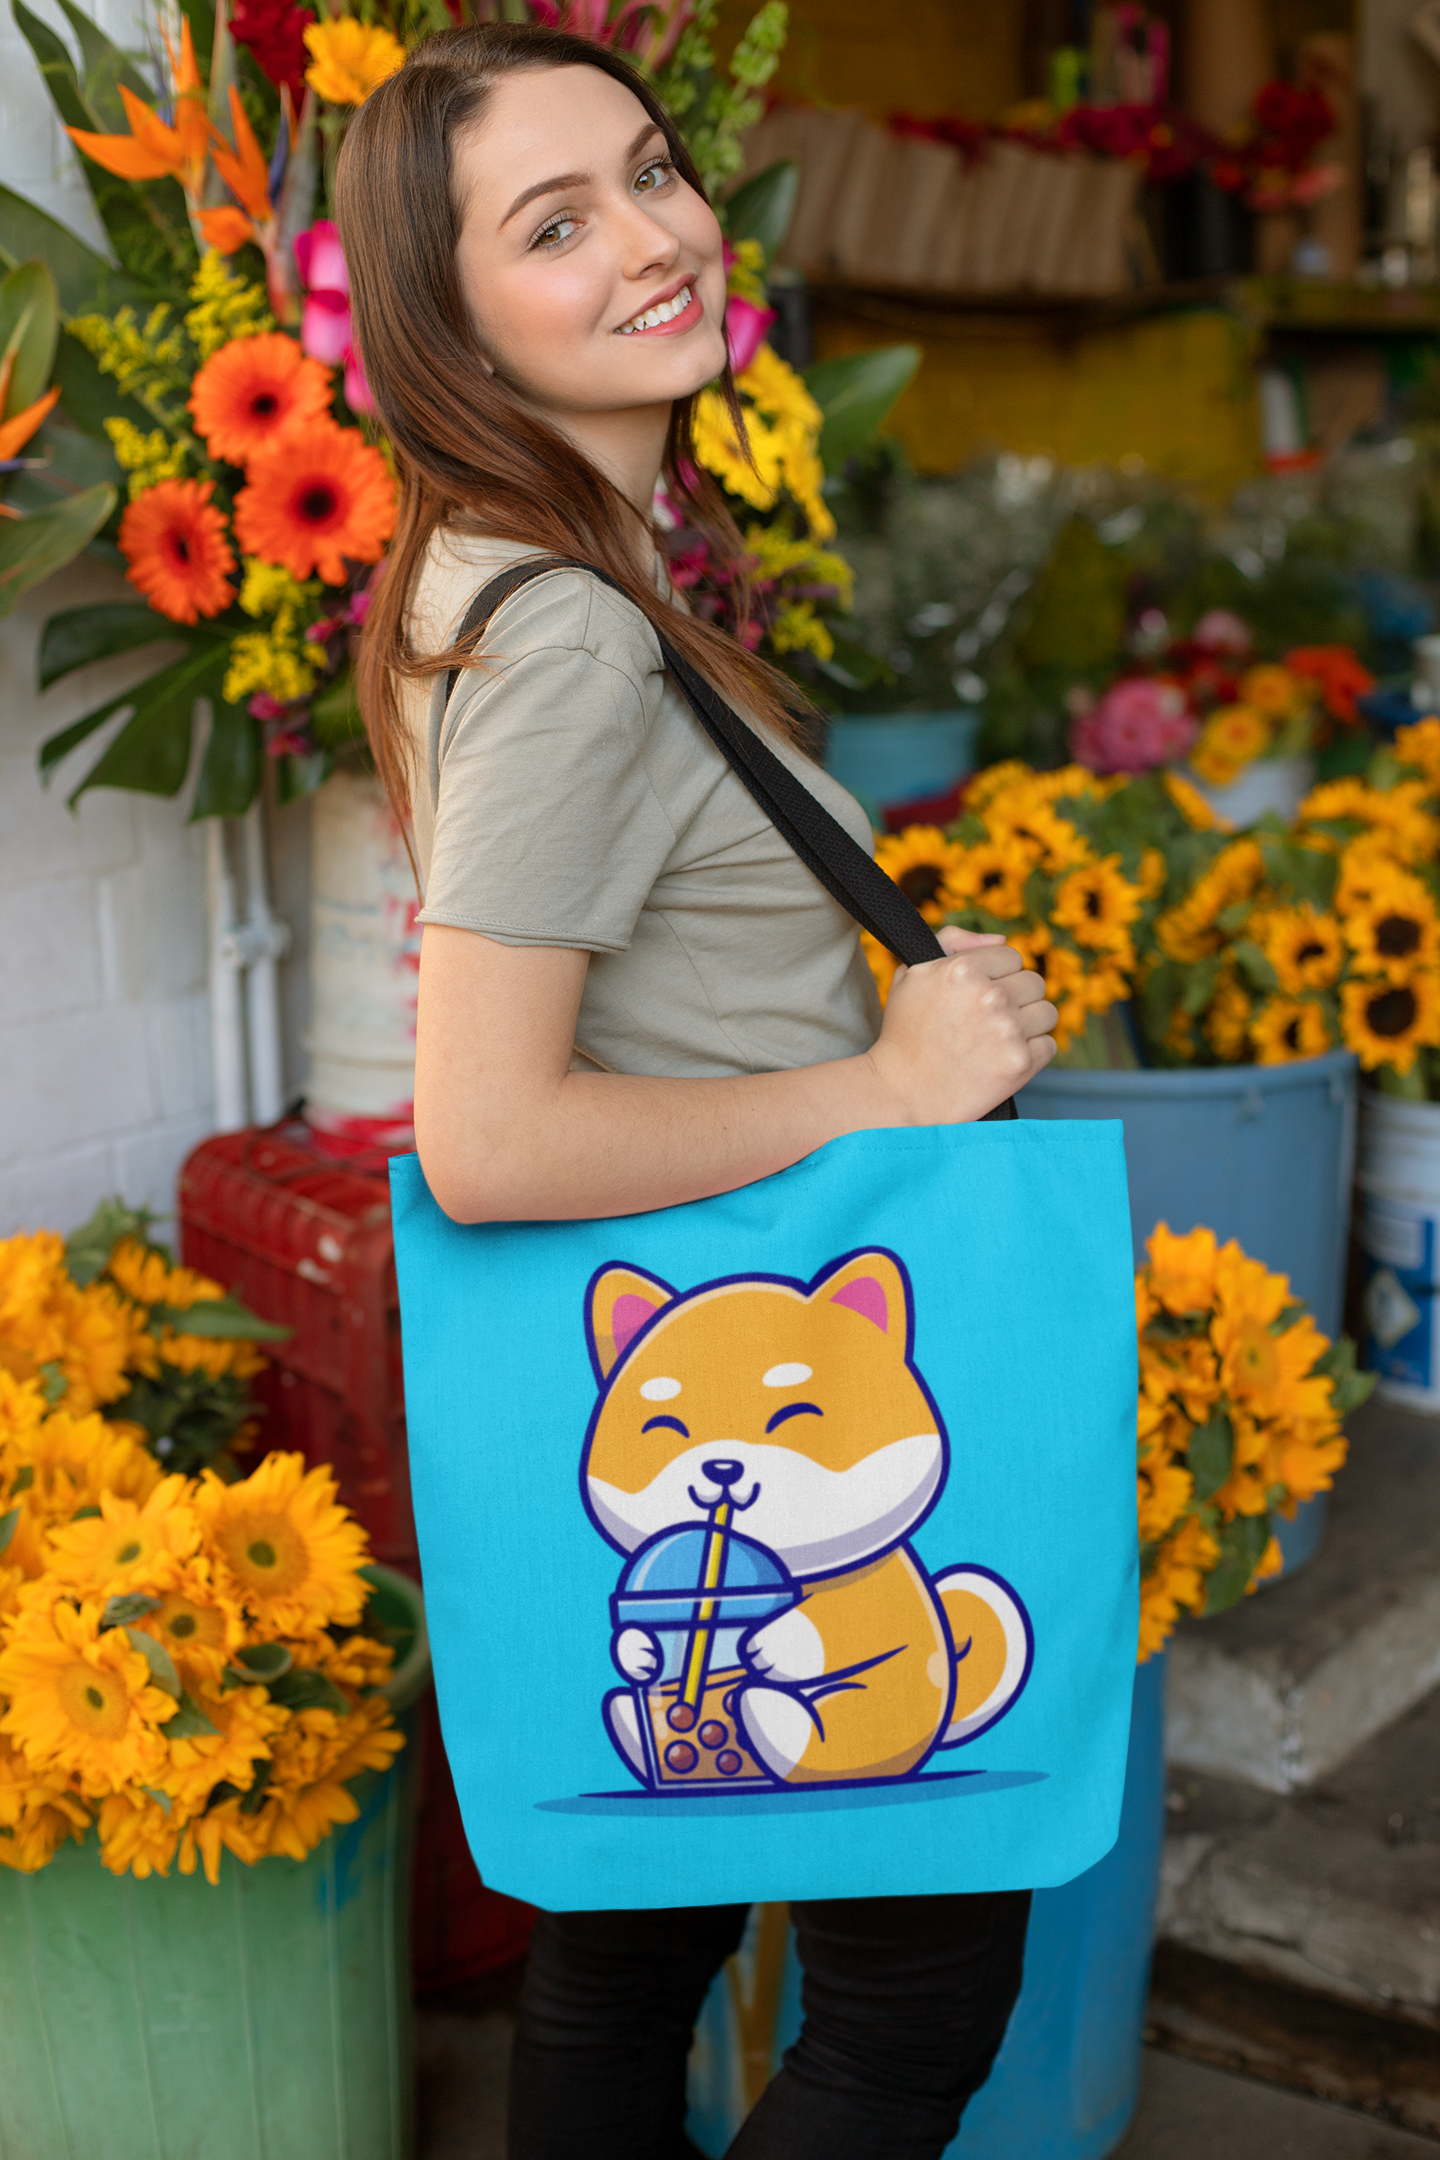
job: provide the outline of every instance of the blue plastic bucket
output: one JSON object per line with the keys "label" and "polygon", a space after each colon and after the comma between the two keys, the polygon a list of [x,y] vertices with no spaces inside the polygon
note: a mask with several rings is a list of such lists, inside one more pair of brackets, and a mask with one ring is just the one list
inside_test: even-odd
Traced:
{"label": "blue plastic bucket", "polygon": [[[1136,1264],[1155,1225],[1163,1219],[1178,1235],[1205,1224],[1223,1241],[1234,1237],[1248,1254],[1288,1276],[1296,1296],[1308,1302],[1320,1327],[1333,1337],[1341,1328],[1355,1148],[1357,1063],[1349,1051],[1279,1065],[1136,1071],[1074,1070],[1053,1065],[1026,1088],[1019,1104],[1022,1116],[1058,1119],[1090,1117],[1123,1119]],[[1317,1548],[1326,1514],[1323,1495],[1277,1526],[1288,1572],[1304,1564]]]}
{"label": "blue plastic bucket", "polygon": [[[1144,2017],[1164,1830],[1163,1724],[1166,1659],[1160,1655],[1137,1669],[1120,1837],[1106,1858],[1068,1885],[1036,1893],[1027,1943],[1022,1991],[990,2079],[971,2103],[946,2160],[1101,2160],[1122,2138],[1138,2103]],[[800,1975],[782,1908],[756,1908],[743,1950],[716,1982],[702,2013],[691,2061],[689,2135],[705,2155],[721,2155],[801,2027]]]}
{"label": "blue plastic bucket", "polygon": [[830,719],[827,730],[826,769],[859,800],[877,827],[882,824],[884,809],[944,794],[974,769],[976,747],[982,716],[977,708],[934,713],[906,713],[880,717],[844,715]]}

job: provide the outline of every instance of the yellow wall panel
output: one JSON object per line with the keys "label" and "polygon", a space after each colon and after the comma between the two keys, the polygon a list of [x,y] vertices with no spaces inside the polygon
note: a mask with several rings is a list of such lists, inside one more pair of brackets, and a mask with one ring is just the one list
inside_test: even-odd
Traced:
{"label": "yellow wall panel", "polygon": [[[932,115],[957,109],[973,117],[991,117],[1023,94],[1022,43],[1024,8],[1015,0],[908,0],[905,6],[878,10],[874,0],[790,0],[790,36],[773,88],[783,95],[837,107],[859,106],[879,122],[900,110]],[[761,0],[722,0],[717,44],[726,54]]]}
{"label": "yellow wall panel", "polygon": [[978,454],[1001,449],[1083,463],[1135,456],[1211,501],[1220,501],[1259,468],[1260,444],[1250,334],[1234,316],[1218,310],[1177,312],[1060,336],[1044,317],[928,316],[893,310],[890,322],[879,322],[827,300],[817,311],[816,350],[819,359],[911,338],[923,344],[925,357],[918,376],[894,412],[892,426],[918,469],[931,473],[951,471]]}

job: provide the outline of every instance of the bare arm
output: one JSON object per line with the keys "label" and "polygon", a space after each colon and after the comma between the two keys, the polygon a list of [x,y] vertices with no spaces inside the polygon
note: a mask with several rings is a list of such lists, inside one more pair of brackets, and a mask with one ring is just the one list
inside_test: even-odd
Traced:
{"label": "bare arm", "polygon": [[644,1211],[730,1190],[790,1165],[834,1137],[858,1129],[960,1122],[979,1118],[1041,1070],[1054,1054],[1055,1007],[1044,998],[1043,983],[1002,940],[948,929],[939,934],[951,957],[896,975],[879,1041],[867,1054],[789,1071],[732,1078],[684,1080],[572,1072],[568,1067],[589,956],[563,947],[508,947],[474,932],[433,925],[423,929],[417,1026],[416,1131],[422,1166],[439,1205],[457,1221],[584,1218]]}

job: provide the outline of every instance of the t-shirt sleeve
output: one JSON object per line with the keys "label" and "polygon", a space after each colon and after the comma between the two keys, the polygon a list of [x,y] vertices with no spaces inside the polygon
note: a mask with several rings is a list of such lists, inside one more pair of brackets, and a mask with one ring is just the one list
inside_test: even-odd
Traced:
{"label": "t-shirt sleeve", "polygon": [[553,578],[521,593],[498,614],[485,646],[495,659],[463,681],[440,727],[434,757],[434,837],[421,921],[475,930],[506,943],[555,945],[595,951],[623,951],[677,837],[645,771],[647,739],[664,693],[657,646],[652,655],[639,611],[593,606],[589,581]]}

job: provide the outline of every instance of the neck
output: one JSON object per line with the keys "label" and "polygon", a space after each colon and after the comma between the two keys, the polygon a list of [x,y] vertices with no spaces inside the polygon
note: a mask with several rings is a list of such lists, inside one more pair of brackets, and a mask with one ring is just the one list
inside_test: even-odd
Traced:
{"label": "neck", "polygon": [[612,411],[572,413],[551,416],[568,438],[617,488],[638,515],[634,538],[637,558],[648,576],[651,553],[650,531],[653,499],[660,472],[673,407],[668,403]]}

